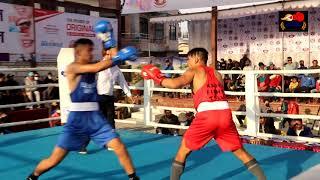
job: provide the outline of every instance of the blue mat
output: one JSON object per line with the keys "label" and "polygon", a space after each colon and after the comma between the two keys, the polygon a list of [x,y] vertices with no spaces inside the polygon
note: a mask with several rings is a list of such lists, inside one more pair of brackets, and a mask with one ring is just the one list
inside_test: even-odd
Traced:
{"label": "blue mat", "polygon": [[[0,136],[0,174],[1,180],[23,180],[35,167],[39,160],[49,155],[58,138],[61,128],[52,128]],[[181,137],[176,137],[148,134],[140,132],[124,131],[120,131],[121,137],[127,146],[133,158],[138,173],[142,180],[168,180],[169,176],[171,163],[174,156],[181,141]],[[41,177],[41,179],[54,180],[103,180],[126,180],[127,178],[124,172],[118,163],[117,159],[113,153],[99,148],[90,143],[88,155],[81,155],[73,152],[57,167]],[[224,179],[255,179],[231,153],[222,153],[215,143],[213,141],[200,151],[195,152],[189,157],[185,173],[181,180],[201,180]],[[245,145],[246,149],[255,156],[262,166],[266,173],[268,179],[277,180],[288,179],[302,172],[315,165],[320,163],[320,153],[315,153],[307,151],[297,151],[263,146],[249,145]]]}

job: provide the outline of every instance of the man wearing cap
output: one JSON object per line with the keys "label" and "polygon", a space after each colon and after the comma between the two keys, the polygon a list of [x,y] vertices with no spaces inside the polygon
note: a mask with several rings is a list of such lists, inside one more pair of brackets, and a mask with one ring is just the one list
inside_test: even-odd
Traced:
{"label": "man wearing cap", "polygon": [[[27,77],[25,79],[25,86],[28,86],[25,88],[26,94],[27,96],[30,101],[33,102],[34,100],[33,95],[35,96],[36,102],[39,102],[40,100],[40,93],[37,89],[37,87],[33,87],[31,86],[36,86],[37,84],[37,80],[36,82],[34,78],[34,74],[33,72],[29,72]],[[34,107],[30,106],[28,107],[26,107],[31,109]]]}

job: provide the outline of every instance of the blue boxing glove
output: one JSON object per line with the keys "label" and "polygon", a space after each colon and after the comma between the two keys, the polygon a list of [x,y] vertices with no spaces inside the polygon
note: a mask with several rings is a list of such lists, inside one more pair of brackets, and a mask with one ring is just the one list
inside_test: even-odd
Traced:
{"label": "blue boxing glove", "polygon": [[109,49],[115,47],[116,47],[117,43],[114,37],[113,29],[111,24],[110,22],[105,20],[102,20],[97,22],[94,28],[94,30],[96,34],[97,38],[103,41],[103,45],[105,49]]}
{"label": "blue boxing glove", "polygon": [[116,65],[121,62],[129,60],[127,61],[133,61],[137,59],[138,52],[136,48],[132,46],[127,46],[129,47],[124,48],[119,51],[118,52],[116,56],[112,57],[113,64]]}

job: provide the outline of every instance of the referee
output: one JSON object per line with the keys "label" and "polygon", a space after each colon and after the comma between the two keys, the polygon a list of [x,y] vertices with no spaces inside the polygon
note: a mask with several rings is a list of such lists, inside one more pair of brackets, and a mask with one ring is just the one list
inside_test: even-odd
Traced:
{"label": "referee", "polygon": [[[128,85],[123,74],[118,66],[114,66],[98,73],[97,89],[98,91],[99,97],[99,101],[100,109],[110,123],[110,124],[115,130],[115,109],[114,105],[115,101],[115,97],[113,96],[114,86],[117,82],[120,86],[124,92],[130,99],[133,104],[133,99]],[[110,53],[109,50],[105,50],[103,54],[104,55]]]}

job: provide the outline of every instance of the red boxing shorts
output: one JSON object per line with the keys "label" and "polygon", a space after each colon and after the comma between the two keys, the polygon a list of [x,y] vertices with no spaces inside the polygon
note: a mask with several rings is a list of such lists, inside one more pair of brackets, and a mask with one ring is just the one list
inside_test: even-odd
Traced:
{"label": "red boxing shorts", "polygon": [[239,149],[243,147],[237,130],[235,125],[232,119],[232,114],[230,109],[225,109],[223,110],[213,110],[205,111],[197,113],[195,118],[186,132],[184,138],[187,147],[191,150],[198,150],[207,144],[210,140],[214,138],[219,146],[223,151],[234,151]]}

